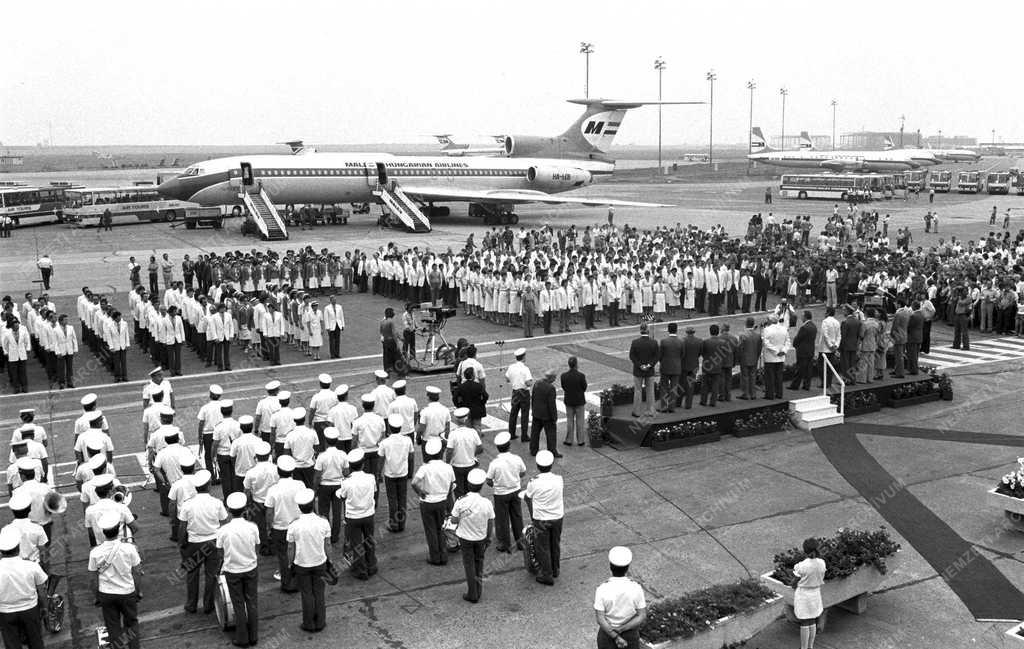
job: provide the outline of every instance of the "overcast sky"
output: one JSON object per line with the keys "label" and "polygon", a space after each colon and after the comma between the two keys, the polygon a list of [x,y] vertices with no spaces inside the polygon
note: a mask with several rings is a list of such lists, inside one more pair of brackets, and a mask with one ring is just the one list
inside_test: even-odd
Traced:
{"label": "overcast sky", "polygon": [[[1022,52],[1018,39],[1024,2],[975,5],[949,2],[625,2],[393,0],[389,2],[147,2],[11,2],[4,9],[4,60],[0,77],[0,142],[29,145],[47,139],[51,123],[55,144],[263,144],[295,137],[320,143],[417,142],[436,132],[550,134],[562,131],[579,112],[563,99],[583,95],[584,59],[578,52],[580,40],[592,41],[590,96],[651,100],[658,94],[654,58],[665,58],[664,99],[707,100],[706,71],[715,71],[715,142],[745,143],[749,108],[748,80],[755,79],[754,120],[770,137],[780,134],[780,87],[787,86],[785,132],[832,133],[831,99],[838,100],[838,131],[899,129],[899,115],[906,115],[907,130],[971,135],[987,141],[994,127],[997,139],[1024,140],[1021,106],[1024,98],[1017,72]],[[663,133],[666,144],[707,142],[707,106],[665,108]],[[629,114],[616,143],[654,144],[657,140],[657,109],[647,107]]]}

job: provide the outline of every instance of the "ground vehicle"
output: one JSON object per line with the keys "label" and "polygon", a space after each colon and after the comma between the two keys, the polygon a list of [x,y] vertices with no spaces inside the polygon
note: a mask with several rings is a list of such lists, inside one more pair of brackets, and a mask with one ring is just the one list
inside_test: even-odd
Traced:
{"label": "ground vehicle", "polygon": [[15,226],[64,219],[63,211],[65,200],[65,189],[58,187],[26,187],[0,187],[0,215],[5,215],[13,218]]}
{"label": "ground vehicle", "polygon": [[908,174],[905,172],[896,172],[892,174],[894,182],[894,186],[896,190],[906,189],[908,180],[907,178]]}
{"label": "ground vehicle", "polygon": [[952,182],[952,171],[942,170],[944,171],[936,171],[931,173],[928,180],[928,186],[937,193],[947,193],[950,191]]}
{"label": "ground vehicle", "polygon": [[871,199],[890,199],[894,196],[895,180],[892,174],[859,174],[859,177],[863,178],[866,184],[866,188]]}
{"label": "ground vehicle", "polygon": [[217,229],[223,228],[223,221],[225,217],[220,207],[190,207],[185,209],[183,218],[186,229],[195,229],[202,226],[207,226]]}
{"label": "ground vehicle", "polygon": [[869,196],[870,192],[868,179],[864,175],[823,173],[821,174],[783,174],[780,180],[779,195],[784,198],[820,198],[846,200],[852,198],[860,200]]}
{"label": "ground vehicle", "polygon": [[114,222],[162,221],[171,222],[184,217],[187,209],[200,207],[195,203],[179,200],[162,198],[154,186],[138,186],[118,188],[88,188],[66,190],[65,220],[81,226],[99,225],[101,217],[108,209]]}
{"label": "ground vehicle", "polygon": [[911,171],[905,172],[906,188],[910,191],[919,191],[924,189],[928,178],[928,172],[925,170],[913,170]]}
{"label": "ground vehicle", "polygon": [[1013,186],[1016,188],[1018,195],[1024,195],[1024,175],[1022,175],[1017,167],[1011,167],[1009,171]]}
{"label": "ground vehicle", "polygon": [[987,192],[990,194],[1008,194],[1011,183],[1011,177],[1009,172],[996,172],[987,174],[986,181]]}
{"label": "ground vehicle", "polygon": [[962,171],[958,173],[957,182],[957,189],[959,193],[980,193],[984,187],[984,179],[979,171],[974,170],[972,171]]}

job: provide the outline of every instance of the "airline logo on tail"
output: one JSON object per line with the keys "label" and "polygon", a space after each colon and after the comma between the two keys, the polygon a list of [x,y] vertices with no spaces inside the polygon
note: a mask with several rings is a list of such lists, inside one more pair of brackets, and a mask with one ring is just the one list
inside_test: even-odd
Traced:
{"label": "airline logo on tail", "polygon": [[758,153],[771,151],[773,150],[769,147],[760,127],[753,127],[750,136],[750,143],[751,153]]}
{"label": "airline logo on tail", "polygon": [[884,142],[883,150],[891,150],[896,148],[891,136],[886,136]]}
{"label": "airline logo on tail", "polygon": [[608,151],[618,131],[626,110],[610,110],[596,113],[581,122],[580,129],[584,139],[592,146],[600,151]]}
{"label": "airline logo on tail", "polygon": [[800,134],[800,150],[814,150],[815,148],[811,139],[807,131],[802,131]]}

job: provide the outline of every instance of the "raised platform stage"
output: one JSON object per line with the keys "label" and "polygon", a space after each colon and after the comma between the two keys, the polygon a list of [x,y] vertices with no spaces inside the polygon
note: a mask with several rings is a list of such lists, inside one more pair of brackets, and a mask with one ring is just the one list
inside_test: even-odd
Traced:
{"label": "raised platform stage", "polygon": [[[606,429],[613,446],[624,448],[652,445],[654,434],[660,429],[691,421],[712,420],[717,421],[719,434],[733,434],[735,422],[739,418],[746,418],[758,413],[769,413],[773,411],[788,411],[790,401],[803,398],[822,395],[819,378],[814,378],[811,390],[789,390],[787,380],[783,392],[784,398],[769,400],[762,398],[751,400],[739,399],[739,390],[733,389],[730,401],[718,401],[715,407],[699,405],[699,394],[695,392],[692,409],[686,411],[681,405],[672,413],[656,413],[651,417],[646,416],[646,403],[642,403],[641,417],[632,417],[632,402],[614,405],[606,422]],[[893,403],[893,389],[902,385],[931,381],[932,377],[926,371],[914,376],[908,375],[903,378],[894,378],[887,374],[883,379],[866,384],[846,385],[846,417],[875,411]],[[873,392],[876,396],[875,407],[854,407],[855,393]],[[896,407],[939,399],[937,390],[934,396],[915,397],[896,400]],[[759,395],[764,393],[758,385]],[[838,390],[834,383],[833,390]]]}

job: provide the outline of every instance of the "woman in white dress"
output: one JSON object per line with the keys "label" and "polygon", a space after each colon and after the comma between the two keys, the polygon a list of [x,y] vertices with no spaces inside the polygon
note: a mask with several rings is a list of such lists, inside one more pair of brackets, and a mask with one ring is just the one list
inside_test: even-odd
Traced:
{"label": "woman in white dress", "polygon": [[806,558],[795,565],[793,571],[797,579],[794,598],[794,614],[800,625],[801,649],[813,649],[818,619],[823,611],[820,588],[824,581],[826,566],[824,560],[819,557],[819,541],[815,538],[808,538],[803,543],[803,548]]}
{"label": "woman in white dress", "polygon": [[658,276],[656,276],[652,287],[654,296],[653,312],[657,321],[661,321],[663,316],[666,312],[666,283]]}
{"label": "woman in white dress", "polygon": [[685,309],[687,318],[691,318],[695,307],[695,287],[692,272],[688,272],[686,278],[683,283],[682,289],[683,301],[683,308]]}
{"label": "woman in white dress", "polygon": [[318,302],[314,301],[307,312],[306,323],[309,350],[306,355],[313,357],[313,360],[320,360],[319,352],[323,342],[322,335],[324,326],[323,313],[320,311]]}
{"label": "woman in white dress", "polygon": [[510,283],[510,293],[508,309],[509,321],[510,327],[517,323],[521,311],[522,301],[522,295],[525,288],[525,283],[518,272],[515,272]]}
{"label": "woman in white dress", "polygon": [[499,271],[497,282],[497,299],[495,308],[496,312],[496,321],[500,324],[509,325],[509,312],[510,295],[512,288],[512,282],[506,272]]}

